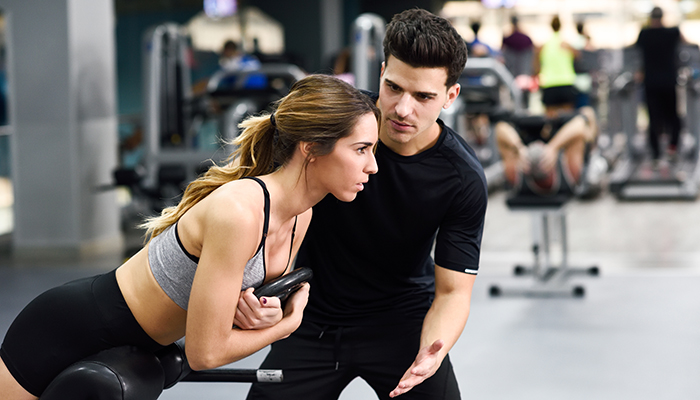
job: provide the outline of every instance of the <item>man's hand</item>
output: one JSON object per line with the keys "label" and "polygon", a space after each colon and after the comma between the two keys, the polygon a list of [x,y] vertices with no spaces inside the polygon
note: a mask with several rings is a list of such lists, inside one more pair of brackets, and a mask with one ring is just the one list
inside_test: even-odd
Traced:
{"label": "man's hand", "polygon": [[390,393],[390,397],[395,397],[407,392],[433,375],[440,366],[438,354],[445,344],[442,340],[436,340],[432,345],[422,348],[419,352],[415,360],[411,366],[403,376],[395,389]]}
{"label": "man's hand", "polygon": [[559,154],[559,151],[551,146],[545,145],[543,151],[539,164],[540,169],[544,172],[551,173],[555,169]]}
{"label": "man's hand", "polygon": [[241,292],[234,320],[234,324],[239,328],[244,329],[262,329],[270,327],[278,323],[283,318],[283,313],[280,300],[276,297],[261,297],[259,300],[253,293],[253,287]]}
{"label": "man's hand", "polygon": [[516,148],[518,160],[518,167],[523,174],[530,174],[530,170],[529,149],[525,146],[521,146]]}

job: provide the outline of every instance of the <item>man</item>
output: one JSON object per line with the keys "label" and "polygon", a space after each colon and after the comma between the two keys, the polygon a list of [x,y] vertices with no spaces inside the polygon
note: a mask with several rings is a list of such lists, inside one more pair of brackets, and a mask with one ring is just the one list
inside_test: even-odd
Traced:
{"label": "man", "polygon": [[514,115],[496,123],[494,130],[506,180],[514,191],[522,195],[573,195],[583,178],[584,163],[588,149],[595,144],[598,132],[597,120],[594,110],[589,106],[580,108],[576,113],[562,113],[552,116],[526,115]]}
{"label": "man", "polygon": [[[451,129],[438,120],[441,109],[449,107],[459,94],[460,86],[456,83],[466,63],[466,45],[448,21],[423,10],[412,9],[396,15],[388,26],[384,42],[385,57],[377,103],[382,112],[379,143],[376,154],[380,173],[369,180],[354,202],[344,204],[328,196],[314,208],[314,216],[296,263],[297,267],[311,267],[314,271],[311,294],[302,325],[291,337],[274,344],[261,368],[282,368],[285,374],[284,383],[253,384],[248,399],[334,399],[356,377],[364,378],[382,400],[398,396],[417,399],[460,399],[459,388],[447,354],[463,330],[469,314],[471,293],[478,268],[480,246],[487,200],[487,189],[483,171],[472,149]],[[434,245],[435,260],[430,256]]]}
{"label": "man", "polygon": [[[678,27],[664,27],[662,23],[663,11],[658,7],[654,7],[651,13],[649,26],[640,31],[636,45],[641,50],[643,70],[643,79],[645,94],[649,117],[649,139],[653,160],[657,161],[661,155],[659,138],[665,129],[669,129],[670,139],[667,152],[671,159],[675,159],[681,127],[681,122],[677,111],[676,82],[677,75],[676,52],[679,44],[684,40]],[[637,80],[643,80],[638,76]]]}

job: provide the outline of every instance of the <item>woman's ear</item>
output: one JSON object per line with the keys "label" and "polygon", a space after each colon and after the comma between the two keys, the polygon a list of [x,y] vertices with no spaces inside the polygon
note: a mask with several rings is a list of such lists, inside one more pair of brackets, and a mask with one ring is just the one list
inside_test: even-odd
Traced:
{"label": "woman's ear", "polygon": [[310,142],[300,142],[299,145],[300,150],[305,160],[307,157],[309,162],[313,162],[315,159],[315,157],[311,156],[313,149],[314,144]]}

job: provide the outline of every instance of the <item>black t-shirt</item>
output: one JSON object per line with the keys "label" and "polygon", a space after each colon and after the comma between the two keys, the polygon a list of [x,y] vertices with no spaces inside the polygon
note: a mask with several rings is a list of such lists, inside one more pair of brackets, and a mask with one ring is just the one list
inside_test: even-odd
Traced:
{"label": "black t-shirt", "polygon": [[647,87],[660,89],[663,88],[671,88],[675,87],[676,83],[678,64],[677,66],[677,48],[680,42],[680,30],[676,27],[659,27],[657,28],[645,28],[640,31],[636,44],[641,50],[644,69],[644,82]]}
{"label": "black t-shirt", "polygon": [[[341,202],[330,194],[314,207],[312,220],[296,262],[297,267],[311,267],[314,272],[310,297],[305,313],[305,319],[327,325],[378,325],[422,321],[434,297],[434,265],[471,274],[477,274],[487,195],[487,186],[483,171],[474,152],[461,137],[438,121],[443,129],[436,145],[420,154],[406,157],[396,154],[380,142],[376,154],[379,172],[372,176],[353,202]],[[431,254],[435,242],[434,261]]]}

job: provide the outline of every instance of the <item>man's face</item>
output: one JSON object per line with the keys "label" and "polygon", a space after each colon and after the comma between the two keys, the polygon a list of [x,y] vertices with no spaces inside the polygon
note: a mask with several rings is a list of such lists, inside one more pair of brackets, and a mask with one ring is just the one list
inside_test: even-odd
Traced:
{"label": "man's face", "polygon": [[440,130],[436,122],[442,109],[449,107],[459,94],[460,87],[457,83],[448,89],[445,85],[447,78],[447,72],[445,68],[415,68],[391,56],[382,67],[378,106],[382,112],[382,121],[380,129],[380,137],[383,143],[401,155],[412,155],[432,146],[439,136]]}

